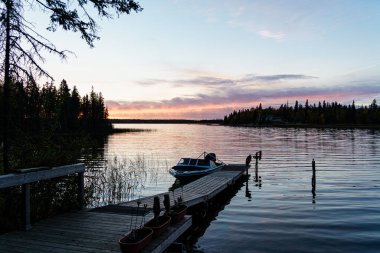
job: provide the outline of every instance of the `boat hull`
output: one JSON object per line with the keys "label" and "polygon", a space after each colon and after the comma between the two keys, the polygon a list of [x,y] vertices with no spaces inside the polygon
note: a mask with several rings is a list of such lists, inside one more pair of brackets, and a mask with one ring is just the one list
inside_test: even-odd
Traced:
{"label": "boat hull", "polygon": [[212,173],[219,170],[225,166],[220,166],[212,169],[202,170],[194,170],[197,168],[193,167],[188,169],[190,170],[187,170],[183,168],[176,168],[179,166],[175,166],[171,169],[170,169],[169,173],[176,178],[182,181],[192,180],[197,179],[204,176]]}

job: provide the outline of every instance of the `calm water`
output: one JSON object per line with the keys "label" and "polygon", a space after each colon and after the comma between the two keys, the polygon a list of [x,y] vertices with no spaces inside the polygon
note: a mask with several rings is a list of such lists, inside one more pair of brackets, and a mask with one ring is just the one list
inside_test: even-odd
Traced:
{"label": "calm water", "polygon": [[[167,173],[168,169],[184,156],[196,156],[204,151],[215,152],[220,159],[228,163],[244,163],[246,156],[259,150],[263,151],[263,158],[259,163],[259,175],[262,181],[259,185],[254,179],[254,170],[249,171],[252,175],[249,179],[219,214],[196,244],[197,249],[207,252],[380,252],[380,132],[369,130],[341,130],[262,128],[238,128],[217,126],[191,125],[129,124],[116,127],[155,129],[149,132],[115,134],[109,137],[104,150],[104,156],[107,160],[116,157],[132,157],[142,156],[149,161],[147,167],[154,172],[147,180],[136,196],[140,197],[166,191],[172,186],[175,180]],[[311,160],[315,158],[317,170],[317,185],[315,199],[311,192]]]}

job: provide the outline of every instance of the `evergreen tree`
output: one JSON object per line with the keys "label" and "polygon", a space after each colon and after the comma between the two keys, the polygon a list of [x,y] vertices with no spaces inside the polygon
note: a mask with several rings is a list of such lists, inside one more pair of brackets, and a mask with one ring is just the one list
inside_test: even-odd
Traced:
{"label": "evergreen tree", "polygon": [[8,158],[9,148],[10,112],[10,90],[12,80],[16,81],[21,79],[25,79],[29,82],[34,82],[34,75],[42,75],[53,79],[41,65],[44,62],[43,51],[55,54],[62,58],[66,57],[67,51],[58,50],[52,43],[35,30],[25,18],[23,11],[26,4],[30,9],[41,10],[50,16],[50,24],[47,30],[54,31],[59,27],[67,31],[79,32],[81,36],[91,48],[94,42],[98,38],[95,20],[90,15],[92,6],[97,12],[98,16],[106,18],[112,18],[112,10],[118,15],[123,14],[128,14],[132,11],[140,12],[142,9],[137,1],[133,0],[82,0],[72,1],[50,0],[0,0],[0,31],[2,35],[0,38],[0,49],[3,66],[0,68],[3,72],[3,121],[3,161],[5,172],[9,171],[9,162]]}
{"label": "evergreen tree", "polygon": [[282,105],[277,109],[271,107],[263,109],[258,106],[249,110],[242,109],[237,112],[235,111],[224,118],[224,124],[230,125],[249,124],[254,124],[258,125],[267,124],[276,124],[280,122],[284,124],[292,123],[328,125],[339,124],[380,124],[380,109],[377,105],[375,98],[367,109],[367,106],[357,107],[354,100],[351,105],[342,105],[335,101],[331,103],[325,101],[319,102],[317,107],[315,103],[312,107],[307,99],[304,107],[295,100],[295,107],[293,108],[286,105]]}
{"label": "evergreen tree", "polygon": [[68,119],[69,125],[69,129],[72,131],[78,131],[79,129],[79,125],[80,107],[81,99],[77,89],[75,85],[74,87],[71,94],[70,101]]}

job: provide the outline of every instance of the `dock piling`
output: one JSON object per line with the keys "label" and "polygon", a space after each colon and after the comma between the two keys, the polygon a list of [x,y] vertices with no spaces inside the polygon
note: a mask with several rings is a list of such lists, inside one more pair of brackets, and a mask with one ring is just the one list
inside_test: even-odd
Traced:
{"label": "dock piling", "polygon": [[245,170],[247,176],[248,174],[248,169],[249,169],[252,158],[252,155],[251,154],[246,157]]}
{"label": "dock piling", "polygon": [[255,181],[258,182],[258,162],[256,159],[255,168]]}
{"label": "dock piling", "polygon": [[256,151],[255,158],[255,181],[257,182],[259,181],[258,170],[258,160],[261,160],[262,155],[262,151],[258,151],[257,153]]}
{"label": "dock piling", "polygon": [[255,163],[256,173],[257,175],[258,161],[259,160],[261,160],[262,156],[262,151],[260,150],[261,151],[257,151],[254,156],[252,154],[251,156],[251,154],[247,156],[245,166],[246,164],[246,174],[248,174],[248,169],[249,169],[252,158],[252,156],[253,156],[254,159],[255,157]]}
{"label": "dock piling", "polygon": [[312,180],[311,182],[312,186],[312,190],[313,196],[315,196],[316,186],[316,170],[315,161],[313,158],[312,163]]}
{"label": "dock piling", "polygon": [[31,218],[30,211],[30,184],[23,184],[22,187],[23,205],[23,228],[24,230],[28,230],[32,228],[31,224],[30,220],[31,222],[30,216]]}

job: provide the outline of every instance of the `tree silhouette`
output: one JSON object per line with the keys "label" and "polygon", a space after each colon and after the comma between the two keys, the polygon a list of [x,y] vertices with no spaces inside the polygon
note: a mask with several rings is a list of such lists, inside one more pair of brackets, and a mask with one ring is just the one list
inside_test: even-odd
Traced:
{"label": "tree silhouette", "polygon": [[35,82],[35,76],[45,76],[53,80],[49,73],[41,66],[44,62],[43,52],[55,54],[62,58],[66,57],[68,51],[59,50],[47,39],[40,34],[29,21],[24,18],[23,13],[25,6],[31,7],[35,10],[40,10],[50,16],[50,24],[47,29],[51,31],[56,31],[58,27],[68,31],[79,32],[81,36],[91,48],[94,46],[94,41],[98,39],[96,22],[90,14],[90,9],[96,9],[98,17],[107,18],[112,18],[115,13],[118,16],[122,14],[129,14],[133,11],[138,12],[142,10],[138,2],[134,0],[82,0],[72,1],[50,0],[0,0],[0,51],[2,60],[2,64],[0,68],[4,76],[2,97],[3,107],[3,163],[5,172],[9,172],[9,163],[8,156],[9,150],[10,113],[10,94],[11,82],[19,81],[24,79],[29,82]]}
{"label": "tree silhouette", "polygon": [[331,126],[335,125],[344,126],[357,126],[370,125],[375,127],[379,127],[380,121],[380,108],[377,104],[375,98],[368,107],[366,106],[357,107],[354,100],[351,105],[342,105],[336,102],[329,103],[325,101],[316,104],[310,105],[307,99],[304,106],[297,101],[295,101],[294,108],[288,106],[288,103],[282,105],[277,109],[271,108],[271,107],[263,109],[259,107],[235,111],[224,117],[224,124],[229,125],[254,125],[258,126],[263,125],[280,125],[284,126],[288,125],[319,126]]}

